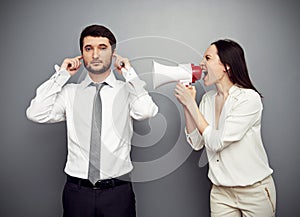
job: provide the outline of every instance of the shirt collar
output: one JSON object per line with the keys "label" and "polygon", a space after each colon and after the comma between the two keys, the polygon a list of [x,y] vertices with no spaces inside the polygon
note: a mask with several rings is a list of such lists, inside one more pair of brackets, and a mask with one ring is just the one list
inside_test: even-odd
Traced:
{"label": "shirt collar", "polygon": [[[113,72],[112,70],[109,75],[102,83],[106,82],[109,86],[114,87],[116,86],[116,81],[117,81]],[[84,80],[83,80],[81,84],[83,87],[84,88],[88,87],[91,83],[95,83],[91,78],[89,75],[89,73],[87,73],[87,74]]]}
{"label": "shirt collar", "polygon": [[[236,90],[241,89],[236,85],[232,85],[229,89],[228,94],[229,92],[229,96],[233,96],[236,95],[237,91],[236,93]],[[216,89],[213,95],[214,96],[216,96],[218,93]]]}
{"label": "shirt collar", "polygon": [[235,85],[231,86],[233,87],[230,87],[229,91],[229,95],[233,94],[238,88],[239,90],[239,87]]}

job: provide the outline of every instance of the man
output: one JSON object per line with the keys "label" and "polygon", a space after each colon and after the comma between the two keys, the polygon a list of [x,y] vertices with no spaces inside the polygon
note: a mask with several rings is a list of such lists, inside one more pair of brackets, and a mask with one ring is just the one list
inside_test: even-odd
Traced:
{"label": "man", "polygon": [[[111,217],[131,217],[136,216],[135,205],[135,198],[131,183],[127,176],[133,168],[130,157],[130,148],[133,131],[132,124],[132,119],[140,120],[154,116],[158,113],[158,108],[144,88],[145,83],[138,78],[128,59],[116,54],[116,39],[110,30],[103,26],[97,25],[92,25],[85,28],[81,33],[80,42],[81,55],[74,58],[65,58],[60,67],[56,66],[56,73],[38,88],[35,96],[27,110],[27,116],[30,120],[41,123],[51,123],[63,121],[67,122],[68,154],[65,169],[67,180],[63,193],[64,217],[94,217],[98,216]],[[77,73],[82,63],[81,58],[88,73],[80,84],[66,84],[70,77]],[[115,58],[115,66],[118,72],[125,77],[125,82],[116,79],[110,68],[114,56]]]}

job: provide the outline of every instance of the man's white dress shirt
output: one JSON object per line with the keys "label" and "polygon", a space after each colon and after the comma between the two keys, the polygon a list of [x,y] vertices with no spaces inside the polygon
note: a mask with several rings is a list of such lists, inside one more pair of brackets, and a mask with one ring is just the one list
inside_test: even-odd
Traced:
{"label": "man's white dress shirt", "polygon": [[[94,95],[96,91],[95,86],[89,85],[93,82],[88,74],[82,82],[78,84],[72,83],[66,84],[71,75],[63,69],[58,71],[38,88],[35,96],[27,110],[27,117],[33,121],[41,123],[53,123],[62,121],[66,121],[67,127],[67,131],[68,153],[65,171],[68,175],[80,178],[87,179],[88,175],[90,142],[91,136],[91,127]],[[131,140],[133,133],[132,119],[140,120],[154,116],[158,113],[158,108],[144,88],[145,82],[139,79],[132,67],[128,72],[124,75],[126,82],[117,80],[112,71],[105,81],[107,83],[100,92],[102,103],[102,116],[100,178],[104,179],[117,177],[130,172],[133,168],[130,157],[131,144]]]}
{"label": "man's white dress shirt", "polygon": [[208,176],[213,184],[224,186],[248,186],[262,180],[274,172],[269,166],[268,159],[263,144],[261,136],[261,119],[263,107],[259,94],[253,90],[238,87],[234,85],[230,88],[228,97],[221,112],[217,130],[215,124],[215,102],[216,90],[211,90],[204,95],[199,106],[200,111],[203,115],[209,124],[201,136],[197,128],[189,134],[186,132],[187,140],[195,150],[199,150],[205,146],[209,163],[209,171]]}

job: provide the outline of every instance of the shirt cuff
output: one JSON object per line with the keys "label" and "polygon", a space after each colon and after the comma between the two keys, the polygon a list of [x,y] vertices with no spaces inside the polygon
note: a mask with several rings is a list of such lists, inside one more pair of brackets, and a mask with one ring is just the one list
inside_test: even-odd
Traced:
{"label": "shirt cuff", "polygon": [[128,82],[132,80],[133,80],[133,79],[138,77],[133,67],[131,67],[127,70],[124,68],[122,68],[122,73],[126,81]]}
{"label": "shirt cuff", "polygon": [[191,133],[187,133],[187,131],[185,127],[185,131],[187,142],[194,148],[192,149],[199,150],[203,147],[202,146],[201,141],[202,141],[202,137],[200,133],[196,127]]}
{"label": "shirt cuff", "polygon": [[125,72],[124,70],[123,75],[128,85],[127,84],[129,92],[137,96],[142,96],[149,93],[143,88],[146,86],[146,83],[138,77],[138,76],[135,71],[131,66],[128,71]]}
{"label": "shirt cuff", "polygon": [[57,85],[62,86],[69,80],[71,76],[67,70],[63,68],[61,68],[57,65],[54,66],[56,72],[55,73],[51,78]]}

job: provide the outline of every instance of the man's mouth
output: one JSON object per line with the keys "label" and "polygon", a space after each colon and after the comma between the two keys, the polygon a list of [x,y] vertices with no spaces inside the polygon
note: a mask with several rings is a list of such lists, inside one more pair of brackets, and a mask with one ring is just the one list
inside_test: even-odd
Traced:
{"label": "man's mouth", "polygon": [[101,64],[103,62],[101,61],[92,61],[91,64]]}

